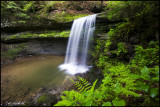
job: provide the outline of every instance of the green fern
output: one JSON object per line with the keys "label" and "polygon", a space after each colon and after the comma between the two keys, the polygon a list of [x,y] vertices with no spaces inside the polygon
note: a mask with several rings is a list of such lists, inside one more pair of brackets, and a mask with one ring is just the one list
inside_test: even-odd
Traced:
{"label": "green fern", "polygon": [[[79,80],[75,82],[74,82],[76,87],[79,92],[85,91],[90,89],[91,87],[90,83],[85,79],[81,77],[78,76],[78,78]],[[71,80],[72,82],[74,81],[72,80]]]}
{"label": "green fern", "polygon": [[[90,90],[86,91],[84,91],[81,93],[77,91],[71,90],[73,91],[65,91],[61,93],[65,95],[63,95],[61,96],[62,100],[63,101],[60,101],[56,104],[53,106],[90,106],[94,104],[94,89],[97,82],[97,80],[96,80],[91,87]],[[81,80],[86,83],[86,81],[82,78],[78,78]]]}
{"label": "green fern", "polygon": [[62,100],[63,101],[60,101],[56,104],[53,106],[67,106],[76,105],[80,105],[76,102],[83,102],[84,98],[84,96],[78,92],[73,90],[71,91],[65,91],[62,93],[66,95],[65,96],[63,95],[61,96]]}

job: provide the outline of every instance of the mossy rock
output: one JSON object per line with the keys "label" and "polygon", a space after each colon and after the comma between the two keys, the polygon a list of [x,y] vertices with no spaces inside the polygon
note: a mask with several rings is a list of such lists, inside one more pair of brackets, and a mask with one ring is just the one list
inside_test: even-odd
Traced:
{"label": "mossy rock", "polygon": [[37,99],[37,105],[41,105],[50,106],[53,104],[54,104],[55,100],[56,100],[54,96],[54,95],[47,93],[46,93],[42,95]]}
{"label": "mossy rock", "polygon": [[44,31],[40,33],[27,32],[19,33],[6,37],[8,36],[4,36],[0,38],[4,41],[12,40],[16,40],[19,39],[20,40],[28,38],[30,39],[33,38],[46,38],[50,37],[57,38],[61,37],[64,38],[68,38],[70,33],[70,30],[66,30],[62,31],[54,30],[56,31]]}

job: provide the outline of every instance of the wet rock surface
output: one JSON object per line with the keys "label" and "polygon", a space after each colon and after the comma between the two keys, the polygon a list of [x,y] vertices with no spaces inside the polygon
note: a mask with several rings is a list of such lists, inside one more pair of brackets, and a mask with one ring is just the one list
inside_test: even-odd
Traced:
{"label": "wet rock surface", "polygon": [[77,79],[77,78],[78,77],[69,75],[67,76],[66,77],[61,85],[62,86],[60,86],[56,88],[51,89],[47,91],[43,88],[39,88],[36,93],[28,97],[25,103],[25,105],[32,106],[30,105],[41,106],[51,106],[55,104],[59,101],[61,100],[61,95],[63,91],[68,91],[72,89],[73,89],[74,84],[70,81],[71,77],[75,82]]}
{"label": "wet rock surface", "polygon": [[25,101],[25,105],[29,105],[42,106],[52,106],[57,103],[57,102],[61,100],[61,96],[63,91],[69,91],[73,89],[74,91],[75,87],[74,83],[72,83],[70,79],[73,79],[73,81],[77,81],[78,80],[77,76],[83,77],[84,78],[88,81],[93,82],[95,81],[95,76],[98,75],[100,76],[96,77],[100,80],[98,81],[99,83],[102,77],[101,76],[103,75],[99,74],[101,72],[96,72],[96,74],[92,72],[93,73],[89,72],[85,72],[87,73],[79,73],[75,75],[67,75],[63,82],[59,87],[51,89],[47,91],[44,90],[46,89],[41,88],[36,91],[38,92],[34,94],[29,97],[28,98],[26,102]]}
{"label": "wet rock surface", "polygon": [[4,54],[8,53],[8,50],[15,48],[16,50],[16,46],[23,44],[24,44],[24,47],[22,47],[22,50],[17,53],[15,53],[15,56],[17,57],[10,59],[12,58],[1,58],[1,66],[6,66],[4,65],[10,64],[14,62],[14,60],[18,60],[23,57],[27,55],[40,55],[44,54],[59,55],[65,55],[66,51],[67,44],[68,38],[49,38],[43,39],[44,38],[40,39],[28,40],[26,41],[21,43],[20,41],[20,43],[16,41],[9,43],[2,43],[1,41],[1,45],[2,47],[1,52],[5,52]]}
{"label": "wet rock surface", "polygon": [[54,38],[56,39],[48,40],[44,40],[44,39],[42,40],[30,42],[28,42],[28,48],[26,50],[26,54],[46,54],[61,55],[65,55],[66,48],[67,44],[68,38],[62,38],[64,39],[60,38],[62,39],[58,38]]}

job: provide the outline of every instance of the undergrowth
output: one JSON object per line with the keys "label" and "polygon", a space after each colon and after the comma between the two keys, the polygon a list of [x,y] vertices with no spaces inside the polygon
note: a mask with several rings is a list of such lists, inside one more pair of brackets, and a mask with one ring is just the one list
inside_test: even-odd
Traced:
{"label": "undergrowth", "polygon": [[17,57],[19,52],[25,51],[25,47],[26,48],[28,47],[23,43],[15,46],[9,46],[7,50],[5,51],[1,51],[1,58],[10,59],[12,60],[16,58]]}
{"label": "undergrowth", "polygon": [[[97,80],[91,85],[92,88],[86,91],[85,89],[90,86],[86,86],[87,83],[85,79],[79,79],[79,82],[74,82],[77,88],[76,90],[68,91],[64,91],[65,95],[61,96],[63,101],[59,101],[55,106],[112,106],[159,106],[159,43],[154,36],[156,31],[152,30],[148,31],[149,33],[148,35],[146,30],[151,28],[150,24],[156,24],[157,22],[150,23],[151,19],[144,23],[144,21],[152,15],[158,14],[156,12],[158,8],[158,2],[146,1],[148,2],[126,1],[128,2],[122,1],[116,1],[114,2],[110,1],[108,7],[105,8],[109,10],[108,11],[107,16],[110,21],[113,18],[119,18],[125,13],[121,13],[125,11],[127,14],[122,17],[123,20],[122,22],[118,23],[116,27],[109,30],[108,35],[109,35],[106,40],[102,39],[96,39],[96,45],[94,51],[92,54],[96,59],[93,65],[97,67],[103,74],[103,78],[99,87],[95,87]],[[136,35],[140,39],[140,43],[132,44],[130,42],[130,38]],[[125,62],[123,58],[130,54],[130,59]],[[129,13],[133,11],[132,15]],[[100,54],[96,55],[101,51]],[[135,9],[139,9],[138,11]],[[129,48],[132,46],[133,48]]]}

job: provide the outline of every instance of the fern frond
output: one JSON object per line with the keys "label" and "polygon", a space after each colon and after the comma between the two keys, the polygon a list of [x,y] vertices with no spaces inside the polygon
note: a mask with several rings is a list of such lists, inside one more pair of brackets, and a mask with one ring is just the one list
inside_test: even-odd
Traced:
{"label": "fern frond", "polygon": [[69,80],[73,83],[75,83],[75,82],[72,78]]}
{"label": "fern frond", "polygon": [[95,86],[97,82],[97,78],[96,80],[93,84],[90,90],[88,90],[92,93],[90,94],[93,94]]}
{"label": "fern frond", "polygon": [[64,100],[60,101],[56,104],[53,106],[71,106],[72,104],[72,102],[68,100]]}
{"label": "fern frond", "polygon": [[132,91],[128,90],[124,88],[122,88],[122,93],[128,96],[129,95],[137,97],[141,97],[140,96],[139,94]]}
{"label": "fern frond", "polygon": [[80,87],[79,85],[78,89],[79,91],[82,87],[83,88],[82,84],[80,84]]}
{"label": "fern frond", "polygon": [[80,92],[88,90],[91,88],[90,84],[87,80],[83,78],[78,76],[78,78],[79,80],[75,82],[75,86],[76,86],[78,91]]}
{"label": "fern frond", "polygon": [[83,90],[86,91],[92,87],[93,86],[88,86],[88,87]]}
{"label": "fern frond", "polygon": [[80,87],[82,85],[78,82],[77,81],[75,85],[78,87]]}

